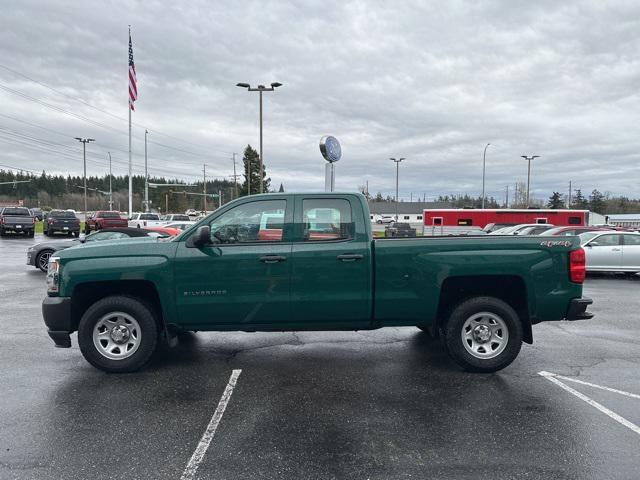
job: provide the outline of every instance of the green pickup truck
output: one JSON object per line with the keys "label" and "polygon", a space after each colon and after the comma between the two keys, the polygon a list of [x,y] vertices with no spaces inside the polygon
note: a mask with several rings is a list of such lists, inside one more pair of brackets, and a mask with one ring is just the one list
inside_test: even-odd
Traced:
{"label": "green pickup truck", "polygon": [[543,321],[588,319],[592,316],[586,309],[592,300],[581,297],[586,258],[576,236],[549,241],[549,237],[498,236],[373,239],[367,202],[361,194],[314,193],[310,194],[266,194],[240,198],[223,206],[184,232],[170,240],[113,242],[69,248],[51,257],[47,277],[47,294],[41,310],[50,336],[58,347],[71,347],[70,333],[77,331],[80,349],[86,360],[99,369],[111,372],[135,372],[149,362],[160,342],[174,343],[180,331],[241,331],[362,330],[393,326],[415,326],[441,338],[451,358],[468,371],[493,372],[508,366],[518,355],[522,342],[532,343],[532,325]]}

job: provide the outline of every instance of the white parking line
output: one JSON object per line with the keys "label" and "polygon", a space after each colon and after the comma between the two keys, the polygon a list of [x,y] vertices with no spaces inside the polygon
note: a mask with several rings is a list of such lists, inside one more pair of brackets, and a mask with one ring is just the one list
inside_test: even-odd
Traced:
{"label": "white parking line", "polygon": [[640,399],[640,395],[624,391],[591,383],[553,373],[543,371],[538,373],[546,377],[551,376],[562,379],[568,381],[596,388],[619,394],[633,398]]}
{"label": "white parking line", "polygon": [[181,477],[181,480],[192,480],[195,476],[196,472],[206,453],[214,436],[222,417],[229,402],[238,378],[242,370],[240,369],[233,370],[226,387],[215,411],[203,435]]}
{"label": "white parking line", "polygon": [[588,397],[565,384],[559,380],[555,374],[543,371],[537,373],[540,375],[582,400],[589,404],[619,423],[630,429],[634,432],[640,435],[640,427]]}

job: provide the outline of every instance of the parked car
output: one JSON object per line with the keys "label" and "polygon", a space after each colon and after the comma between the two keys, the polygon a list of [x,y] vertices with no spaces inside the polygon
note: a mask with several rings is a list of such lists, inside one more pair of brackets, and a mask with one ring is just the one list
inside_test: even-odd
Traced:
{"label": "parked car", "polygon": [[33,237],[35,229],[35,218],[27,207],[2,207],[0,210],[0,236],[5,236],[7,232],[11,232],[23,234],[27,236]]}
{"label": "parked car", "polygon": [[[468,371],[493,372],[508,366],[517,356],[523,342],[532,343],[532,325],[543,321],[588,319],[593,316],[585,310],[592,301],[581,297],[584,277],[584,253],[576,237],[544,242],[535,237],[496,237],[389,239],[373,239],[366,198],[359,194],[318,193],[308,194],[270,193],[239,198],[224,205],[196,227],[166,242],[112,242],[63,250],[50,258],[47,276],[47,294],[42,309],[49,335],[58,347],[71,347],[71,333],[77,330],[80,349],[86,360],[98,369],[111,372],[128,372],[140,369],[150,361],[162,338],[171,343],[179,331],[360,330],[413,325],[425,330],[441,332],[450,357]],[[281,217],[281,235],[260,235],[261,224],[277,231],[276,218]]]}
{"label": "parked car", "polygon": [[32,216],[36,217],[36,221],[42,221],[44,218],[45,214],[41,209],[36,207],[37,208],[32,208],[30,209]]}
{"label": "parked car", "polygon": [[396,221],[395,216],[389,215],[379,215],[375,217],[375,222],[378,224],[389,224]]}
{"label": "parked car", "polygon": [[183,222],[178,222],[170,223],[166,224],[165,227],[178,229],[182,231],[187,230],[187,229],[192,227],[197,222],[193,221],[181,221]]}
{"label": "parked car", "polygon": [[197,210],[193,209],[189,209],[185,211],[185,215],[192,217],[199,216],[201,212]]}
{"label": "parked car", "polygon": [[555,227],[550,224],[539,224],[531,226],[519,230],[514,234],[521,235],[539,235]]}
{"label": "parked car", "polygon": [[88,234],[92,231],[100,230],[106,228],[127,227],[129,226],[126,218],[122,218],[119,212],[115,211],[96,211],[86,220],[85,224],[84,233]]}
{"label": "parked car", "polygon": [[409,223],[394,222],[385,228],[385,237],[416,237],[416,229],[411,227]]}
{"label": "parked car", "polygon": [[182,232],[180,230],[176,228],[172,228],[162,225],[164,226],[152,227],[144,227],[143,230],[154,232],[157,232],[165,236],[174,236]]}
{"label": "parked car", "polygon": [[510,223],[488,223],[482,230],[487,233],[491,233],[492,232],[503,228],[510,227],[517,225],[518,224]]}
{"label": "parked car", "polygon": [[161,220],[166,223],[181,222],[190,222],[191,220],[189,216],[190,215],[182,214],[168,214],[161,217]]}
{"label": "parked car", "polygon": [[593,226],[565,226],[561,227],[555,227],[548,230],[540,234],[542,236],[572,236],[579,235],[586,232],[608,230],[610,230],[606,228]]}
{"label": "parked car", "polygon": [[80,221],[73,213],[65,210],[53,210],[48,213],[45,221],[43,225],[43,233],[47,236],[52,236],[57,232],[61,232],[70,235],[74,235],[78,237],[80,233]]}
{"label": "parked car", "polygon": [[592,272],[624,272],[632,274],[640,272],[640,233],[613,231],[593,231],[580,234],[579,236],[586,255],[586,270]]}
{"label": "parked car", "polygon": [[164,225],[164,221],[161,220],[159,215],[155,213],[135,213],[131,215],[128,221],[128,226],[131,227],[141,228],[151,226],[155,227]]}
{"label": "parked car", "polygon": [[519,224],[513,226],[505,227],[501,229],[495,230],[489,233],[489,235],[518,235],[521,231],[530,227],[536,227],[542,225],[551,227],[555,226],[551,224]]}
{"label": "parked car", "polygon": [[142,237],[155,238],[165,236],[161,233],[148,231],[143,229],[125,227],[123,228],[110,228],[91,233],[82,238],[59,240],[50,240],[36,244],[27,250],[27,265],[32,265],[46,273],[49,258],[54,252],[86,243],[109,240],[113,240],[125,238],[137,238]]}

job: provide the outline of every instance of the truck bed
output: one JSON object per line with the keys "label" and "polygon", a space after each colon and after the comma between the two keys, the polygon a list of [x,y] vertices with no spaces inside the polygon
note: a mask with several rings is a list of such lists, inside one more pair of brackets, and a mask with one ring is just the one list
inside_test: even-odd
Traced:
{"label": "truck bed", "polygon": [[527,300],[526,310],[532,323],[547,320],[559,320],[564,318],[569,307],[569,299],[581,296],[581,285],[567,282],[568,252],[580,245],[577,237],[564,237],[558,241],[551,241],[535,236],[487,236],[459,237],[446,236],[442,237],[383,239],[373,240],[374,262],[374,318],[377,323],[402,325],[423,323],[428,324],[437,318],[441,298],[446,298],[446,291],[467,291],[477,293],[485,289],[523,289]]}

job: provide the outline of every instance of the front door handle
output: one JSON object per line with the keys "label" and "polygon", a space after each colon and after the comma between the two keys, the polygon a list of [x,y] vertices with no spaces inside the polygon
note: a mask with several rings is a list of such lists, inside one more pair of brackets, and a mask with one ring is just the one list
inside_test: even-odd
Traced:
{"label": "front door handle", "polygon": [[267,264],[271,264],[281,262],[286,260],[286,256],[276,255],[266,255],[259,258],[260,261]]}
{"label": "front door handle", "polygon": [[337,256],[337,259],[343,262],[352,262],[363,259],[365,257],[361,254],[342,254]]}

